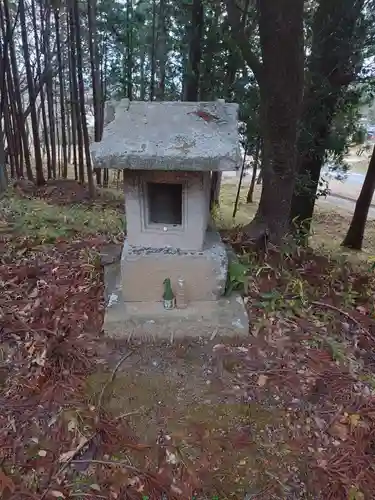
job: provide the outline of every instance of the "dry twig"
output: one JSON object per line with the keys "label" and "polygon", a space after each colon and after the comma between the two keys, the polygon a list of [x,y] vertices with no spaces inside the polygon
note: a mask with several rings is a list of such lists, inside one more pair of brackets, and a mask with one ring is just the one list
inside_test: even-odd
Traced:
{"label": "dry twig", "polygon": [[91,435],[91,436],[80,443],[80,444],[76,449],[73,454],[60,468],[53,476],[50,481],[49,485],[43,493],[40,499],[41,500],[43,500],[46,496],[49,491],[50,491],[51,487],[52,480],[53,480],[61,474],[73,461],[73,460],[77,455],[86,445],[90,443],[97,433],[96,432]]}
{"label": "dry twig", "polygon": [[357,325],[361,330],[373,340],[375,341],[375,337],[372,335],[370,331],[361,325],[361,323],[348,313],[345,311],[337,307],[327,303],[316,301],[312,301],[311,304],[316,306],[319,307],[330,309],[339,313],[344,316],[348,319],[353,323]]}
{"label": "dry twig", "polygon": [[100,414],[102,403],[104,396],[105,392],[110,385],[111,384],[112,384],[116,376],[116,374],[123,362],[131,356],[133,355],[133,351],[130,351],[130,352],[124,355],[118,362],[111,373],[110,377],[109,378],[103,387],[100,394],[97,405],[99,414]]}

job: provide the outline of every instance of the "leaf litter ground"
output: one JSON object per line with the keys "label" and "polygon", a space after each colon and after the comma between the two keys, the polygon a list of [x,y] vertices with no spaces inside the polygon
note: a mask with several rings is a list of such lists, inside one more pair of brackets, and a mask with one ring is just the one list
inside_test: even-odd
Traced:
{"label": "leaf litter ground", "polygon": [[[117,225],[108,221],[111,233],[94,234],[90,222],[72,233],[44,242],[45,232],[32,231],[36,221],[32,217],[22,235],[3,231],[0,276],[1,349],[0,354],[0,464],[0,492],[3,499],[103,499],[172,498],[196,498],[298,499],[371,499],[375,497],[375,365],[374,278],[368,273],[307,250],[270,251],[260,259],[245,246],[240,231],[232,231],[223,236],[230,240],[248,269],[247,302],[251,319],[248,338],[238,340],[218,338],[172,343],[142,344],[133,339],[121,341],[108,340],[100,334],[103,317],[103,275],[98,255],[104,244],[120,242],[122,235],[113,232]],[[55,206],[58,189],[36,193],[47,205]],[[19,215],[12,215],[8,200],[2,227],[13,228]],[[25,193],[14,194],[11,207],[25,201]]]}

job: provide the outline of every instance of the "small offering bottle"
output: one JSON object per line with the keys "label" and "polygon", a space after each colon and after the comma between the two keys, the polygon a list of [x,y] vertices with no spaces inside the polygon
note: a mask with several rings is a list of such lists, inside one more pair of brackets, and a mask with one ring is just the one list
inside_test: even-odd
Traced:
{"label": "small offering bottle", "polygon": [[165,309],[169,310],[174,309],[176,300],[175,301],[175,296],[172,290],[170,278],[166,278],[163,282],[164,287],[163,300],[163,304]]}
{"label": "small offering bottle", "polygon": [[186,292],[185,279],[182,277],[180,277],[177,282],[176,297],[176,305],[178,309],[183,309],[187,308],[187,301]]}

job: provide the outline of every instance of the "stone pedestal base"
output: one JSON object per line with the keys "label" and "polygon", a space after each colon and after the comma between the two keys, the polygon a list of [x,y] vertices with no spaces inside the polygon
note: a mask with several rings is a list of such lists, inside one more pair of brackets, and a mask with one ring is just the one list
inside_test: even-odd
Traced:
{"label": "stone pedestal base", "polygon": [[104,325],[104,331],[108,336],[116,338],[141,338],[145,340],[153,340],[157,338],[161,338],[173,340],[178,338],[191,337],[201,337],[212,338],[217,336],[242,336],[247,335],[249,330],[248,319],[242,298],[234,295],[229,298],[223,298],[217,301],[202,301],[190,303],[186,309],[165,310],[161,302],[119,302],[113,303],[106,310]]}
{"label": "stone pedestal base", "polygon": [[180,276],[184,278],[185,282],[187,300],[191,302],[200,301],[213,301],[222,296],[225,290],[227,276],[228,262],[227,250],[216,231],[207,231],[203,251],[188,251],[170,248],[152,248],[132,246],[125,242],[122,253],[121,262],[122,286],[122,297],[125,302],[158,302],[162,300],[163,292],[163,281],[167,278],[171,279],[172,289],[176,290],[177,281]]}
{"label": "stone pedestal base", "polygon": [[[225,290],[228,265],[228,251],[216,232],[208,232],[206,240],[206,244],[201,252],[190,252],[165,249],[146,249],[128,246],[125,242],[122,252],[121,262],[111,260],[109,255],[104,254],[107,265],[104,266],[106,311],[103,328],[106,335],[111,337],[152,339],[159,338],[173,339],[185,337],[248,336],[249,321],[242,297],[237,294],[227,297],[222,296]],[[180,275],[185,278],[188,303],[188,308],[168,310],[164,309],[162,299],[164,278],[170,278],[173,286]]]}

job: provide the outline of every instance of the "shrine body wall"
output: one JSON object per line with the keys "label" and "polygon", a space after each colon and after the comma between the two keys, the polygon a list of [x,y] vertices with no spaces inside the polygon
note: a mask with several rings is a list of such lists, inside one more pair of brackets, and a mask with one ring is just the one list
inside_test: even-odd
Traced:
{"label": "shrine body wall", "polygon": [[165,171],[157,170],[130,170],[125,172],[124,181],[125,203],[127,227],[127,243],[132,246],[139,247],[163,248],[167,247],[189,251],[202,251],[210,218],[209,206],[210,194],[210,172]]}

